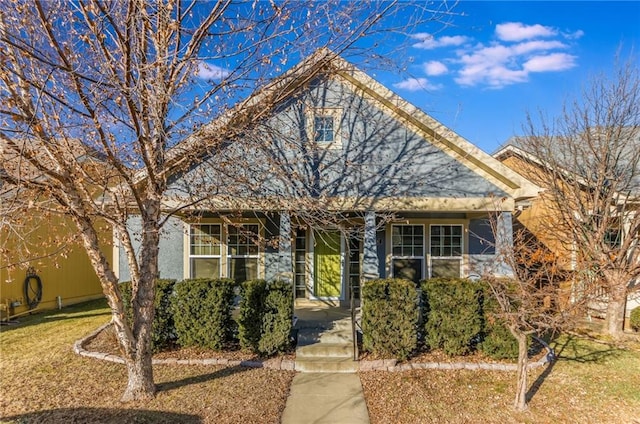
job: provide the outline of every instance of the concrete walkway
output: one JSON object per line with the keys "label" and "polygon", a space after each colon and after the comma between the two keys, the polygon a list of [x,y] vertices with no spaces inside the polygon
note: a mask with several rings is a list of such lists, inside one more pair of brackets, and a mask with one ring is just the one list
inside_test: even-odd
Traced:
{"label": "concrete walkway", "polygon": [[290,392],[282,418],[281,424],[369,424],[369,417],[360,380],[358,374],[352,373],[298,373],[293,380]]}
{"label": "concrete walkway", "polygon": [[298,336],[298,348],[295,368],[299,373],[294,377],[281,422],[283,424],[369,424],[369,417],[360,380],[356,372],[358,363],[353,360],[353,340],[351,332],[351,322],[349,310],[344,308],[310,305],[296,308]]}

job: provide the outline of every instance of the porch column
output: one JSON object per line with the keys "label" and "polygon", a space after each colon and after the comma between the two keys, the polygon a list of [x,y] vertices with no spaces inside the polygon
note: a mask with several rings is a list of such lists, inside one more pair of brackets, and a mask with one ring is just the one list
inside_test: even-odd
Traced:
{"label": "porch column", "polygon": [[504,211],[499,214],[497,219],[496,250],[496,254],[499,259],[497,266],[498,266],[497,273],[506,276],[513,276],[514,273],[510,266],[505,261],[505,255],[508,255],[513,245],[513,236],[512,213],[509,211]]}
{"label": "porch column", "polygon": [[291,223],[290,214],[286,211],[281,211],[280,216],[278,253],[279,253],[277,269],[279,277],[291,282],[293,280],[292,276],[293,272],[292,254]]}
{"label": "porch column", "polygon": [[374,211],[366,211],[364,219],[365,222],[364,229],[362,274],[365,280],[379,278],[379,267],[377,250],[376,231],[376,217]]}

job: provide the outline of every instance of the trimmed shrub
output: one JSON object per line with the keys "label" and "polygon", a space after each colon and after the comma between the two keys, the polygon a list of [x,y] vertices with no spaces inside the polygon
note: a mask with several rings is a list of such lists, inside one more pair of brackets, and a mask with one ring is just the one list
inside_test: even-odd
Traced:
{"label": "trimmed shrub", "polygon": [[232,311],[234,299],[234,289],[237,284],[233,279],[189,279],[176,284],[172,306],[178,342],[181,346],[197,346],[217,350],[221,350],[227,342],[231,341],[234,331],[234,322],[232,318]]}
{"label": "trimmed shrub", "polygon": [[630,325],[633,330],[637,332],[640,331],[640,306],[633,309],[630,314]]}
{"label": "trimmed shrub", "polygon": [[366,351],[385,356],[392,356],[399,359],[405,359],[417,348],[417,328],[418,318],[417,291],[414,283],[408,280],[396,279],[379,279],[365,282],[361,289],[362,299],[362,315],[363,347]]}
{"label": "trimmed shrub", "polygon": [[258,346],[258,352],[264,355],[269,355],[286,350],[290,344],[290,335],[292,327],[293,305],[293,291],[292,284],[281,281],[275,281],[268,284],[267,293],[264,302],[264,312],[262,318],[262,328],[261,335]]}
{"label": "trimmed shrub", "polygon": [[238,326],[238,335],[241,348],[258,352],[258,345],[260,341],[262,329],[262,319],[267,288],[267,284],[265,280],[250,280],[241,284],[241,298],[239,307]]}
{"label": "trimmed shrub", "polygon": [[242,348],[249,349],[256,353],[267,356],[286,350],[289,346],[293,312],[293,289],[291,284],[280,281],[268,283],[264,280],[251,280],[242,284],[242,298],[240,304],[240,311],[238,319],[238,333]]}
{"label": "trimmed shrub", "polygon": [[518,355],[518,343],[504,323],[498,318],[499,307],[488,284],[483,283],[483,318],[484,324],[482,341],[477,347],[485,354],[496,359],[517,359]]}
{"label": "trimmed shrub", "polygon": [[431,279],[421,282],[422,289],[425,325],[424,327],[426,344],[432,349],[441,348],[449,356],[469,354],[473,348],[473,344],[478,341],[482,328],[482,286],[478,284],[465,279]]}
{"label": "trimmed shrub", "polygon": [[[157,279],[155,283],[154,314],[154,318],[152,328],[152,351],[157,352],[164,348],[176,339],[176,334],[171,301],[176,280],[171,279]],[[131,282],[122,282],[120,286],[121,293],[127,319],[131,325],[133,317]]]}

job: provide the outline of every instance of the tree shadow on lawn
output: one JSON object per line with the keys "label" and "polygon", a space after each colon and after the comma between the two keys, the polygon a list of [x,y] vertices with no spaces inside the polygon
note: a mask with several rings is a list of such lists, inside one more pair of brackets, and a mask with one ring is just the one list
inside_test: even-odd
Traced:
{"label": "tree shadow on lawn", "polygon": [[123,409],[89,408],[82,407],[78,408],[66,408],[31,412],[19,415],[0,418],[0,423],[39,423],[50,423],[54,424],[61,423],[89,423],[112,424],[120,423],[153,424],[185,423],[186,424],[199,424],[203,422],[202,418],[195,415],[178,413],[167,411],[159,411],[135,409]]}
{"label": "tree shadow on lawn", "polygon": [[620,350],[610,345],[602,345],[603,349],[596,349],[593,343],[589,349],[584,346],[578,346],[580,338],[572,335],[568,335],[563,338],[556,338],[552,341],[556,359],[549,362],[544,370],[533,383],[526,394],[526,401],[529,402],[536,394],[546,379],[551,373],[556,364],[560,359],[573,362],[582,363],[598,363],[607,358],[616,357],[620,355]]}
{"label": "tree shadow on lawn", "polygon": [[248,371],[251,368],[240,366],[233,366],[231,367],[226,367],[211,373],[189,377],[179,380],[156,384],[156,388],[158,392],[168,392],[185,386],[203,383],[213,380],[230,376],[237,373]]}

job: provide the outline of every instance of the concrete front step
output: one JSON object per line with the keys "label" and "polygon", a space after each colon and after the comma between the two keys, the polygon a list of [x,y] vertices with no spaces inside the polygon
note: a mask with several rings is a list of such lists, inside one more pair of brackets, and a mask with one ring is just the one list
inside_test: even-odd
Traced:
{"label": "concrete front step", "polygon": [[320,343],[341,344],[353,344],[353,339],[351,331],[337,330],[312,331],[304,330],[299,330],[297,338],[298,346],[302,346],[307,345]]}
{"label": "concrete front step", "polygon": [[302,359],[314,357],[315,358],[321,357],[330,358],[353,358],[353,344],[337,343],[316,343],[314,344],[299,346],[296,350],[296,357]]}
{"label": "concrete front step", "polygon": [[354,361],[350,358],[337,358],[315,357],[311,357],[307,358],[297,358],[295,362],[295,370],[300,372],[313,373],[354,373],[358,371],[359,365],[358,361]]}
{"label": "concrete front step", "polygon": [[302,334],[298,334],[298,346],[305,346],[313,344],[321,343],[342,344],[353,344],[353,338],[350,334],[338,333],[322,333],[324,334],[306,335]]}

